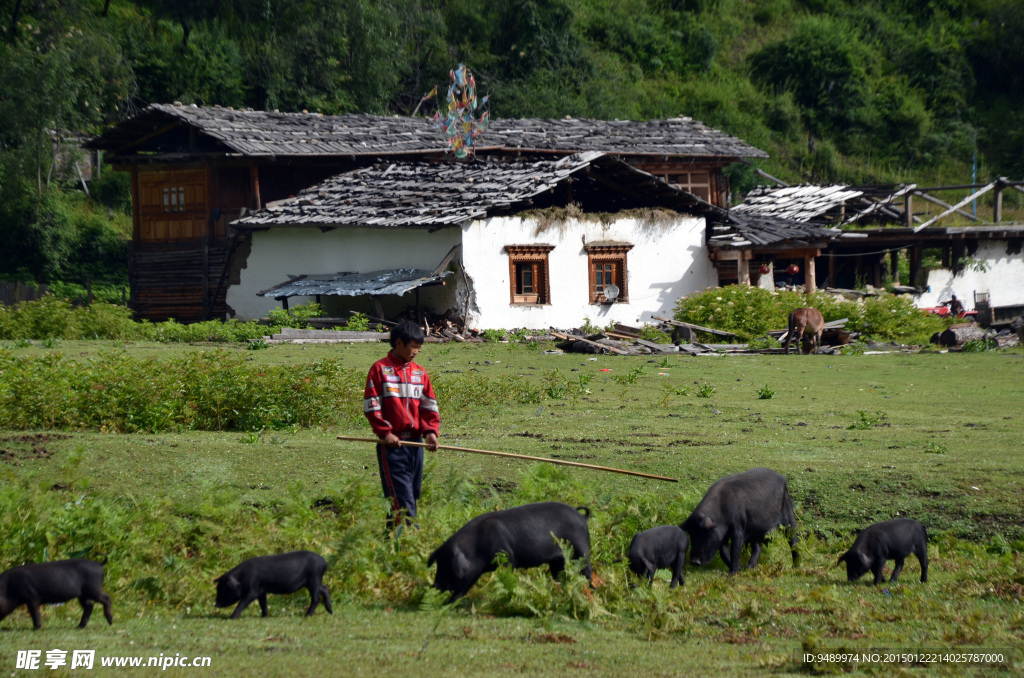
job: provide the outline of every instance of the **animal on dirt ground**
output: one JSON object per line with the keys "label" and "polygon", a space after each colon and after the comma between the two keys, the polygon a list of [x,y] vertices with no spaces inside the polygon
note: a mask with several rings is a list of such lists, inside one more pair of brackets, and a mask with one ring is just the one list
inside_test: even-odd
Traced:
{"label": "animal on dirt ground", "polygon": [[785,353],[789,355],[791,342],[796,334],[797,350],[801,353],[801,347],[806,354],[816,352],[820,347],[821,337],[825,323],[822,314],[817,309],[810,307],[801,307],[793,310],[789,315],[788,328],[785,345]]}
{"label": "animal on dirt ground", "polygon": [[899,518],[871,525],[860,532],[850,549],[839,557],[838,563],[846,562],[848,581],[853,582],[870,570],[874,574],[873,584],[876,585],[884,581],[883,571],[886,560],[895,560],[895,566],[889,581],[896,582],[903,567],[905,558],[912,553],[917,556],[921,569],[920,582],[927,582],[928,559],[927,554],[927,535],[925,527],[919,522],[913,519]]}
{"label": "animal on dirt ground", "polygon": [[690,535],[691,563],[698,566],[711,562],[717,550],[733,575],[739,571],[741,549],[746,542],[752,545],[747,568],[755,568],[768,534],[779,525],[785,526],[791,549],[793,565],[798,563],[796,520],[785,477],[766,468],[756,468],[719,479],[710,488],[681,527]]}

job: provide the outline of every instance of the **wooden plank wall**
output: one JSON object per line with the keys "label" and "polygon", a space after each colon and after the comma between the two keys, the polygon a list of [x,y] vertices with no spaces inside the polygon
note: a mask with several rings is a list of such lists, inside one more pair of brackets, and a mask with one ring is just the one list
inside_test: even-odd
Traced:
{"label": "wooden plank wall", "polygon": [[216,299],[217,288],[228,254],[227,247],[209,245],[208,240],[204,238],[197,242],[149,244],[132,242],[129,251],[129,271],[131,290],[131,306],[138,318],[158,322],[171,318],[184,323],[213,319],[223,319],[227,311],[225,299],[226,289],[222,289]]}
{"label": "wooden plank wall", "polygon": [[[169,169],[139,170],[138,175],[139,222],[135,240],[143,243],[156,242],[175,242],[196,240],[208,234],[207,225],[209,210],[209,196],[206,171],[202,169]],[[183,188],[184,206],[165,205],[165,190],[177,191]]]}

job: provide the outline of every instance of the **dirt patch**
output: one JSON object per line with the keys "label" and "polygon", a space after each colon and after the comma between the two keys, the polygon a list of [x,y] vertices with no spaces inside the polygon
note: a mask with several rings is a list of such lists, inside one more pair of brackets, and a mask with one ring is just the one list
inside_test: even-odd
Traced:
{"label": "dirt patch", "polygon": [[0,461],[17,466],[25,461],[35,459],[46,459],[53,457],[53,451],[47,447],[49,443],[68,439],[72,436],[61,434],[52,434],[40,433],[11,436],[0,438]]}
{"label": "dirt patch", "polygon": [[567,634],[552,632],[553,633],[535,634],[531,634],[528,638],[530,642],[537,643],[574,644],[577,642],[575,638]]}
{"label": "dirt patch", "polygon": [[761,640],[748,633],[733,631],[729,631],[721,637],[723,641],[730,644],[737,644],[739,645],[760,643]]}
{"label": "dirt patch", "polygon": [[325,497],[315,501],[311,507],[312,510],[319,510],[327,513],[331,513],[336,516],[341,513],[341,509],[336,504],[332,498]]}
{"label": "dirt patch", "polygon": [[516,433],[510,434],[510,437],[520,437],[540,439],[543,440],[545,435],[538,433],[532,433],[528,431],[525,431],[521,433]]}
{"label": "dirt patch", "polygon": [[724,446],[733,445],[735,441],[708,441],[685,439],[669,442],[669,446],[675,445],[696,447],[713,446]]}

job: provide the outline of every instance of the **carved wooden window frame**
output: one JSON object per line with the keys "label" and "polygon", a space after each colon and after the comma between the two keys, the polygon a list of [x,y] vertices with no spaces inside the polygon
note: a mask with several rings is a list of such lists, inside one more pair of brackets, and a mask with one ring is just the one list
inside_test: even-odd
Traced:
{"label": "carved wooden window frame", "polygon": [[[506,245],[504,249],[508,255],[509,261],[510,304],[518,306],[547,305],[551,304],[549,252],[554,249],[554,245],[537,244],[533,245]],[[534,288],[528,291],[523,289],[523,281],[521,275],[528,266]]]}
{"label": "carved wooden window frame", "polygon": [[[629,302],[628,287],[628,277],[627,254],[634,245],[619,243],[614,244],[589,244],[585,246],[588,256],[588,288],[590,304],[623,303]],[[611,283],[619,287],[619,294],[614,301],[607,300],[603,293],[604,280],[598,281],[598,267],[602,267],[603,272],[607,272],[606,266],[611,266]]]}
{"label": "carved wooden window frame", "polygon": [[162,211],[165,213],[171,213],[184,212],[186,204],[185,197],[185,190],[184,186],[164,186],[161,191],[162,195]]}

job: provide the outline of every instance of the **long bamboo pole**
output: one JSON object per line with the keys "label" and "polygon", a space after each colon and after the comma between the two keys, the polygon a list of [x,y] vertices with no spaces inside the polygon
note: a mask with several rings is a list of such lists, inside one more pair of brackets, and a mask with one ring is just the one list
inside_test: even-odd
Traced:
{"label": "long bamboo pole", "polygon": [[[671,482],[678,482],[677,479],[655,475],[620,469],[589,464],[546,458],[509,453],[438,444],[438,449],[441,449],[512,458],[586,468],[636,476]],[[369,443],[380,443],[380,439],[337,435],[338,440]],[[426,447],[425,443],[419,442],[403,441],[402,445],[409,445]]]}

